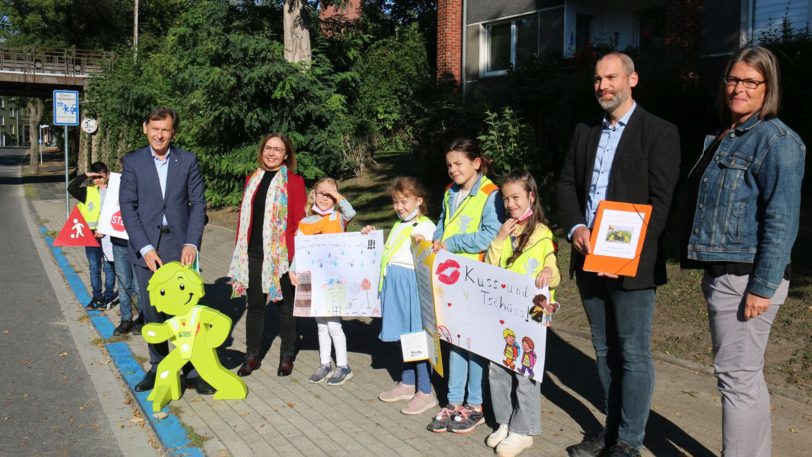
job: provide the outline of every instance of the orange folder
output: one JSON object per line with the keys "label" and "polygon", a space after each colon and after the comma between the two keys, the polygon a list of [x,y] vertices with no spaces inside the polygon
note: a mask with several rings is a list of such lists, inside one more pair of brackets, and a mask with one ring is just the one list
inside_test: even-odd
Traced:
{"label": "orange folder", "polygon": [[[611,210],[635,213],[643,221],[637,241],[634,257],[632,259],[607,255],[590,254],[586,256],[583,269],[587,271],[634,277],[637,272],[639,261],[646,235],[648,225],[653,209],[652,205],[616,202],[603,200],[599,203],[590,239],[590,244],[594,253],[598,238],[605,210]],[[609,231],[609,236],[615,236],[619,242],[623,242],[626,235],[623,231],[613,232]]]}

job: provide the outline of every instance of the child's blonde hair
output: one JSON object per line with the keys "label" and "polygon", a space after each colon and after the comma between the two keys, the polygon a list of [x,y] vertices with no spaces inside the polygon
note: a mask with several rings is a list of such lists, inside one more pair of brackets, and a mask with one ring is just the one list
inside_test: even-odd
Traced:
{"label": "child's blonde hair", "polygon": [[427,200],[428,200],[425,189],[420,180],[413,177],[397,177],[390,187],[389,192],[390,196],[394,199],[396,194],[401,194],[408,197],[410,195],[423,200],[419,207],[420,214],[426,216],[428,211],[427,206]]}
{"label": "child's blonde hair", "polygon": [[[311,190],[308,194],[308,197],[306,205],[306,212],[307,216],[313,215],[314,213],[312,209],[315,203],[316,190],[319,186],[324,183],[329,183],[338,190],[337,182],[333,178],[327,177],[323,177],[316,182]],[[336,205],[334,207],[334,211],[340,213],[340,208],[338,207],[336,201]]]}

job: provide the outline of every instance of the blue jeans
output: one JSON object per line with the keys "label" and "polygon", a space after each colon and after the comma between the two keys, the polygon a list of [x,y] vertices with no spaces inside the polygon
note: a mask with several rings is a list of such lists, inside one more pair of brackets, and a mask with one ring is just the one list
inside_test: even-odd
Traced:
{"label": "blue jeans", "polygon": [[[85,247],[86,254],[89,264],[89,268],[92,292],[93,299],[99,299],[110,300],[114,297],[115,279],[115,273],[112,261],[108,261],[103,258],[103,251],[101,247]],[[101,271],[103,266],[105,275],[104,288],[104,293],[102,293]]]}
{"label": "blue jeans", "polygon": [[119,283],[119,302],[122,321],[127,320],[132,320],[133,315],[132,310],[133,301],[138,295],[138,286],[134,278],[133,266],[128,259],[128,247],[113,244],[114,267]]}
{"label": "blue jeans", "polygon": [[460,405],[463,403],[467,382],[467,404],[471,406],[478,406],[482,405],[483,397],[482,393],[483,383],[483,371],[488,366],[488,361],[479,356],[464,349],[452,345],[449,357],[448,400],[449,404]]}
{"label": "blue jeans", "polygon": [[418,391],[426,394],[430,394],[432,390],[430,375],[431,371],[429,367],[429,363],[425,361],[421,361],[419,362],[403,363],[401,379],[402,384],[409,385],[416,385]]}
{"label": "blue jeans", "polygon": [[576,275],[577,286],[589,321],[597,362],[597,370],[604,396],[604,405],[606,414],[607,444],[624,443],[637,449],[642,447],[654,386],[654,369],[650,343],[655,302],[655,289],[625,290],[620,288],[618,281],[600,277],[593,273],[578,271]]}

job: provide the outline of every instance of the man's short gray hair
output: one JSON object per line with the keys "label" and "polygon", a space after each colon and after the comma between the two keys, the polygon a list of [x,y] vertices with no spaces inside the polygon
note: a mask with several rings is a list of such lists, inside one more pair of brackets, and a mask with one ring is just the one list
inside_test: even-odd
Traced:
{"label": "man's short gray hair", "polygon": [[618,58],[621,62],[627,75],[630,75],[635,72],[635,68],[634,63],[630,56],[622,52],[615,51],[602,56],[595,64],[609,57],[613,57]]}

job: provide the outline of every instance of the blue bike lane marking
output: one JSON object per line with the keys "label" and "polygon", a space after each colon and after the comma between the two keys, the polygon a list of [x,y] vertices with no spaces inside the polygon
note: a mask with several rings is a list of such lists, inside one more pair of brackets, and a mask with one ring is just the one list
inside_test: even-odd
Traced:
{"label": "blue bike lane marking", "polygon": [[[144,416],[149,422],[165,450],[172,456],[183,457],[204,457],[201,449],[191,445],[191,440],[177,417],[169,412],[169,408],[165,407],[162,411],[168,414],[163,420],[156,420],[152,414],[152,403],[147,400],[148,392],[135,392],[134,387],[143,377],[145,373],[143,369],[137,361],[126,342],[105,343],[105,348],[113,362],[128,386],[132,395],[136,400]],[[39,231],[43,236],[67,282],[69,287],[80,304],[88,303],[91,298],[84,283],[69,263],[63,253],[61,248],[53,246],[53,237],[44,235],[48,232],[44,226],[40,226]],[[115,328],[112,322],[96,310],[87,312],[91,322],[102,339],[108,339],[112,337]]]}

